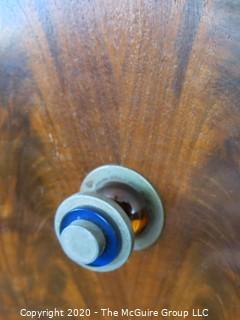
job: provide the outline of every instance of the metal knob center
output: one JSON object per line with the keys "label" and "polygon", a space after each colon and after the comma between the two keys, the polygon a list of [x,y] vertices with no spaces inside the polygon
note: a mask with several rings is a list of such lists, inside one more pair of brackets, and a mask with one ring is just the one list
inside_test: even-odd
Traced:
{"label": "metal knob center", "polygon": [[96,260],[103,251],[105,246],[105,238],[103,233],[99,227],[95,224],[89,221],[83,220],[77,220],[72,223],[63,230],[60,237],[62,247],[65,252],[73,261],[77,261],[83,264],[89,264]]}

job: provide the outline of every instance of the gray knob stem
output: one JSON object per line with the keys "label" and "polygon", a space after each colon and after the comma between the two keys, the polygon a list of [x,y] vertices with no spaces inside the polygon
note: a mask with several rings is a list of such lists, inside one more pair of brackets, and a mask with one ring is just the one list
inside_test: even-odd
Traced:
{"label": "gray knob stem", "polygon": [[84,264],[89,264],[93,262],[103,251],[105,246],[105,238],[103,233],[99,227],[93,223],[89,221],[83,220],[77,220],[72,223],[63,230],[60,236],[60,240],[62,247],[64,251],[73,261]]}

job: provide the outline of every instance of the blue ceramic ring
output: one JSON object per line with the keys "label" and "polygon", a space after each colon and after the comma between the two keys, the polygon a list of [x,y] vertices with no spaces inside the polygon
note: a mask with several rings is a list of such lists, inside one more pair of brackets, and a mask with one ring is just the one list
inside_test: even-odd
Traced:
{"label": "blue ceramic ring", "polygon": [[92,263],[88,264],[89,266],[98,267],[104,266],[110,263],[117,257],[119,253],[121,248],[121,244],[120,237],[115,227],[99,212],[96,209],[88,207],[79,207],[75,208],[66,214],[63,218],[60,225],[60,235],[63,230],[73,222],[79,220],[86,220],[96,224],[100,228],[104,234],[106,241],[106,245],[102,254],[98,257]]}

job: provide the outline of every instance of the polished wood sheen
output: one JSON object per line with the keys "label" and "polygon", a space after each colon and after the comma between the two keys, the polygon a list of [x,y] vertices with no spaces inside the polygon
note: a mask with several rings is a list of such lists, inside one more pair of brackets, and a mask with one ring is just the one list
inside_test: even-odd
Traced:
{"label": "polished wood sheen", "polygon": [[[1,1],[0,38],[0,261],[0,319],[20,319],[19,309],[83,308],[90,307],[93,311],[101,307],[185,310],[209,308],[209,320],[240,320],[240,87],[240,2],[236,0],[127,0],[119,1],[109,0],[93,1],[79,0],[11,1]],[[156,245],[146,251],[134,253],[125,266],[115,272],[100,274],[85,270],[72,263],[61,251],[53,229],[53,221],[56,208],[65,197],[77,191],[84,176],[93,168],[106,163],[121,164],[137,170],[151,180],[162,195],[166,212],[166,222],[163,235]]]}

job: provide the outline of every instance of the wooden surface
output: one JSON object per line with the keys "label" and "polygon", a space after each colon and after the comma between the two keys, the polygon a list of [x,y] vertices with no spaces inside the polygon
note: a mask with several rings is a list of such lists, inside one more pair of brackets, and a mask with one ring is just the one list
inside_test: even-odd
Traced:
{"label": "wooden surface", "polygon": [[[25,307],[29,309],[98,307],[160,309],[164,307],[177,310],[197,308],[209,308],[209,320],[236,320],[240,318],[240,137],[240,4],[238,0],[87,1],[24,1],[1,1],[0,36],[0,253],[0,319],[20,319],[19,310]],[[134,253],[126,265],[115,273],[99,274],[81,269],[66,258],[60,249],[53,232],[53,220],[56,207],[67,196],[77,191],[81,181],[88,171],[99,165],[108,163],[119,163],[138,170],[152,181],[161,192],[166,210],[166,224],[162,238],[155,246],[144,252]]]}

